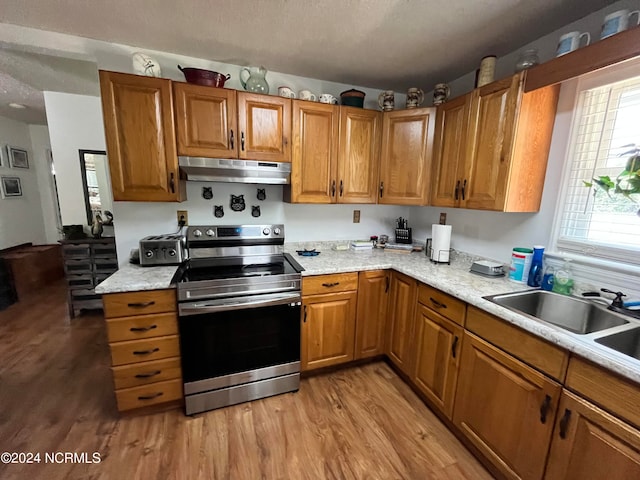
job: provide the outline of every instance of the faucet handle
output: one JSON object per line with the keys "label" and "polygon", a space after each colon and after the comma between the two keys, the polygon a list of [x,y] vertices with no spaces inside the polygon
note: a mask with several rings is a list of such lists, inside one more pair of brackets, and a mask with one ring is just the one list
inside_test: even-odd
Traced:
{"label": "faucet handle", "polygon": [[622,297],[623,297],[627,296],[623,293],[621,292],[616,292],[608,289],[602,288],[601,289],[602,292],[614,294],[616,296],[613,300],[611,305],[614,307],[623,308],[623,304]]}

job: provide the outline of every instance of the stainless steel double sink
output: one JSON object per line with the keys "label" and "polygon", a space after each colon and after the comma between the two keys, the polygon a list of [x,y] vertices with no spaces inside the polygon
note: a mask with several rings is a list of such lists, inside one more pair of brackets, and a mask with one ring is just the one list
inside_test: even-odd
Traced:
{"label": "stainless steel double sink", "polygon": [[553,325],[573,334],[583,340],[597,343],[633,358],[640,360],[640,321],[624,315],[607,309],[605,305],[601,305],[589,300],[562,295],[542,290],[530,290],[528,291],[503,294],[482,297],[492,302],[537,321]]}

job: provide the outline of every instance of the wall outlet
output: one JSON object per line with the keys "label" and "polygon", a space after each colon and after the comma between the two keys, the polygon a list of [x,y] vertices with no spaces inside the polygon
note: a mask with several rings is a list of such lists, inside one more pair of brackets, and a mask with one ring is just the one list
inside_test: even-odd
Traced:
{"label": "wall outlet", "polygon": [[353,213],[353,223],[360,223],[360,210],[354,210]]}
{"label": "wall outlet", "polygon": [[182,220],[184,223],[184,225],[188,225],[188,211],[186,210],[177,210],[177,220],[179,225]]}

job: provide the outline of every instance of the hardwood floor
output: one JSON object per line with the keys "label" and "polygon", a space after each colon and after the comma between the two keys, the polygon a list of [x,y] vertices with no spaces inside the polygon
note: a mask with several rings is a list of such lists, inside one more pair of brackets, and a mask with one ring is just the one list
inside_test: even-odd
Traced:
{"label": "hardwood floor", "polygon": [[[0,452],[40,452],[40,464],[0,464],[1,479],[120,479],[357,479],[489,479],[489,474],[385,363],[378,362],[303,379],[300,391],[188,417],[179,409],[143,416],[119,416],[115,408],[103,315],[86,312],[72,320],[68,317],[64,284],[59,283],[0,312]],[[100,463],[45,463],[45,452],[84,452],[90,461],[94,452],[100,454]]]}

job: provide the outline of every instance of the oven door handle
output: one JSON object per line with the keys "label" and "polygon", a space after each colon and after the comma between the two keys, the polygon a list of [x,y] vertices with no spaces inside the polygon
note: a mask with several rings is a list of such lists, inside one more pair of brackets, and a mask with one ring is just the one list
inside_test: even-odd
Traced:
{"label": "oven door handle", "polygon": [[237,309],[245,309],[267,307],[301,302],[301,296],[299,292],[295,293],[288,293],[276,295],[269,295],[269,298],[255,299],[254,296],[252,300],[244,301],[240,301],[237,299],[230,299],[218,300],[210,302],[192,302],[179,304],[179,316],[195,315],[205,313],[219,312]]}

